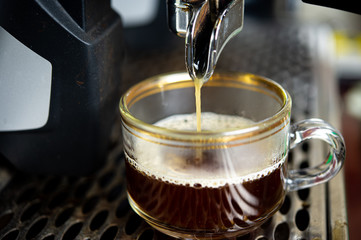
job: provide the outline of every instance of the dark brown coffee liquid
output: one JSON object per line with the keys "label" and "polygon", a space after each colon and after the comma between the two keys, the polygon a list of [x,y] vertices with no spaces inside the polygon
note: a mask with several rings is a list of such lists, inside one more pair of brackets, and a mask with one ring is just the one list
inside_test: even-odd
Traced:
{"label": "dark brown coffee liquid", "polygon": [[140,171],[126,160],[127,187],[129,196],[141,211],[150,216],[159,222],[182,229],[208,232],[222,232],[235,231],[259,225],[269,215],[274,213],[280,206],[285,193],[283,179],[284,166],[283,162],[268,172],[251,180],[238,183],[227,184],[217,187],[202,186],[201,184],[175,184],[145,173]]}

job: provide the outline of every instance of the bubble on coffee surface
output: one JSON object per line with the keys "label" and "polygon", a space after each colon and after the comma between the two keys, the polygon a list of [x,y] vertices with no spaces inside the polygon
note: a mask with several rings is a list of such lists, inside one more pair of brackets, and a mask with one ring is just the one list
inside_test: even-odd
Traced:
{"label": "bubble on coffee surface", "polygon": [[[233,153],[234,148],[216,149],[215,155],[202,152],[202,163],[198,163],[192,162],[191,158],[196,158],[196,151],[191,149],[183,148],[177,148],[176,154],[171,151],[167,151],[167,148],[162,149],[162,145],[158,145],[151,143],[144,143],[140,146],[136,147],[137,151],[137,161],[127,157],[129,163],[139,171],[149,176],[154,177],[163,181],[175,184],[187,185],[197,187],[220,187],[229,184],[236,184],[247,181],[251,181],[268,175],[281,165],[285,159],[270,159],[275,164],[266,163],[266,165],[257,166],[259,170],[253,170],[245,160],[242,164],[242,168],[234,166]],[[254,124],[254,122],[244,117],[202,112],[202,129],[214,131],[227,129],[244,128]],[[171,129],[196,131],[196,114],[183,114],[181,115],[174,115],[159,121],[153,125]]]}
{"label": "bubble on coffee surface", "polygon": [[[218,130],[231,129],[236,129],[245,128],[250,126],[256,122],[249,119],[243,117],[232,115],[217,114],[210,112],[202,112],[201,119],[201,124],[202,130],[214,131]],[[170,129],[177,130],[196,131],[197,127],[197,123],[196,114],[192,113],[193,114],[183,114],[173,115],[169,117],[163,119],[153,124],[154,125]]]}

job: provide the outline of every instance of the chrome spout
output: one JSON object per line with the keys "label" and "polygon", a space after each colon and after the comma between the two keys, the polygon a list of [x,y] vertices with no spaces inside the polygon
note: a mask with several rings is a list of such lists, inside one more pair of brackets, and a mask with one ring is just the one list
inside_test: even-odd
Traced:
{"label": "chrome spout", "polygon": [[223,49],[229,40],[242,30],[243,24],[244,0],[168,0],[168,21],[170,29],[179,36],[185,38],[185,61],[187,70],[192,79],[200,79],[204,82],[208,81],[214,71],[218,59]]}

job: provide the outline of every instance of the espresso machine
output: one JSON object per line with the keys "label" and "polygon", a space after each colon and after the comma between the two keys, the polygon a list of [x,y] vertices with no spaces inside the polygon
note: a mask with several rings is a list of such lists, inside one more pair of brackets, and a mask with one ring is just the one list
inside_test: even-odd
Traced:
{"label": "espresso machine", "polygon": [[[124,56],[123,32],[121,19],[112,9],[108,0],[79,1],[59,0],[54,1],[40,0],[27,1],[17,0],[0,0],[0,156],[3,161],[11,162],[17,169],[32,173],[49,173],[79,175],[90,173],[98,167],[106,156],[111,144],[111,132],[118,115],[117,108],[122,80],[122,63]],[[185,38],[185,67],[192,78],[201,78],[207,81],[213,73],[218,59],[227,42],[242,30],[246,0],[241,0],[167,0],[169,28],[179,36]],[[324,5],[349,11],[360,12],[355,1],[311,1],[306,2]]]}
{"label": "espresso machine", "polygon": [[[169,28],[177,35],[186,39],[174,38],[180,41],[165,50],[148,51],[143,48],[133,54],[128,54],[125,62],[125,31],[120,17],[111,8],[108,0],[77,1],[65,0],[0,0],[0,239],[166,239],[163,235],[151,228],[131,211],[126,196],[122,150],[114,146],[112,134],[119,131],[115,128],[119,114],[118,104],[122,89],[148,77],[167,71],[187,71],[194,77],[209,79],[217,64],[217,70],[244,70],[266,76],[278,81],[290,91],[294,99],[293,120],[309,118],[315,116],[334,122],[328,110],[335,106],[327,59],[314,54],[320,50],[318,43],[326,39],[318,36],[318,29],[305,30],[298,25],[292,26],[288,21],[285,25],[274,24],[269,20],[255,23],[245,18],[248,11],[265,14],[264,6],[269,7],[271,0],[177,0],[159,1],[163,8],[167,8]],[[243,239],[347,239],[347,217],[345,211],[344,184],[341,173],[335,180],[326,185],[289,194],[279,212],[267,223]],[[311,143],[294,150],[289,156],[289,164],[296,167],[312,165],[322,152],[322,147]],[[356,0],[336,0],[330,1],[312,0],[307,2],[360,13]]]}
{"label": "espresso machine", "polygon": [[110,8],[110,1],[97,0],[91,1],[78,1],[58,0],[54,1],[40,0],[25,1],[19,0],[0,0],[0,7],[0,160],[11,162],[16,168],[24,172],[81,175],[94,171],[103,161],[111,144],[110,135],[118,114],[117,107],[120,95],[121,73],[121,65],[124,58],[123,29],[120,17]]}
{"label": "espresso machine", "polygon": [[[231,0],[211,0],[207,1],[201,0],[168,0],[168,16],[169,28],[177,35],[185,38],[185,43],[186,67],[192,79],[199,78],[205,82],[210,78],[214,71],[218,59],[224,47],[230,39],[239,33],[242,29],[243,25],[245,1],[241,0],[229,1]],[[335,8],[357,13],[361,13],[361,10],[356,5],[355,1],[338,1],[306,0],[304,2]]]}

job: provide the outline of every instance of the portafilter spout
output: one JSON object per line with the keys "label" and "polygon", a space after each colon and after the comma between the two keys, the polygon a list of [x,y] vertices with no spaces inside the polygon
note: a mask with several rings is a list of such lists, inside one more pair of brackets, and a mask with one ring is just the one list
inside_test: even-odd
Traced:
{"label": "portafilter spout", "polygon": [[244,5],[244,0],[167,0],[168,10],[168,23],[171,30],[179,36],[185,38],[185,60],[187,71],[192,79],[201,79],[203,83],[207,82],[213,73],[218,59],[223,49],[229,40],[242,30],[243,25]]}

